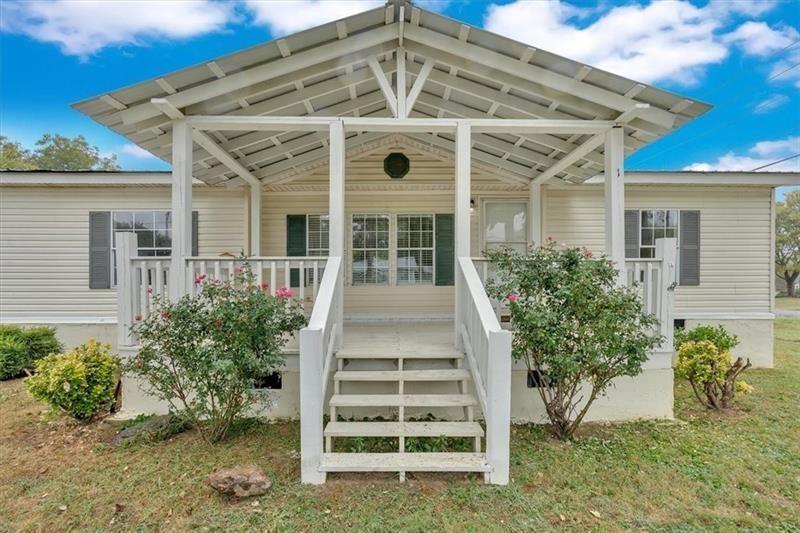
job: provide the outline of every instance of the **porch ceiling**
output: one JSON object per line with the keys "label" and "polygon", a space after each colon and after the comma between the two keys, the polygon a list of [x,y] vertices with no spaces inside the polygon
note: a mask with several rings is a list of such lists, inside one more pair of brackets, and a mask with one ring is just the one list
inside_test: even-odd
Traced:
{"label": "porch ceiling", "polygon": [[[387,5],[157,78],[73,104],[74,108],[116,131],[168,163],[171,158],[171,118],[150,100],[160,98],[183,115],[392,117],[396,106],[385,98],[386,81],[395,87],[397,78],[405,78],[403,94],[410,94],[409,118],[462,118],[612,120],[624,125],[627,155],[706,112],[711,106],[578,63],[419,8],[405,0],[390,0]],[[194,153],[194,176],[209,184],[237,184],[243,181],[230,167],[240,165],[264,183],[282,182],[308,173],[328,160],[327,136],[316,132],[266,131],[212,131],[203,144],[214,143],[236,162],[222,161],[197,144]],[[602,142],[597,148],[589,135],[477,133],[473,135],[472,161],[496,173],[499,179],[524,182],[541,175],[569,182],[582,182],[603,170]],[[453,137],[446,134],[413,134],[415,140],[438,150],[453,152]],[[351,133],[345,142],[348,150],[380,141],[390,133]],[[558,161],[578,148],[580,157],[568,165]]]}

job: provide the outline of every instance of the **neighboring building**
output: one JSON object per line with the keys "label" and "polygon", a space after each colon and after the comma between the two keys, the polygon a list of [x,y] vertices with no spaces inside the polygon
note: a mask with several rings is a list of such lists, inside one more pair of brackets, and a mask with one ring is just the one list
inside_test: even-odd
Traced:
{"label": "neighboring building", "polygon": [[[648,308],[659,317],[667,342],[653,353],[640,377],[622,379],[591,409],[590,419],[671,418],[673,411],[672,324],[721,323],[743,341],[736,351],[764,368],[772,366],[774,188],[800,183],[798,174],[763,173],[623,172],[623,158],[708,110],[709,106],[550,54],[420,9],[402,0],[392,0],[386,6],[76,104],[76,108],[174,165],[172,173],[0,172],[0,322],[55,324],[67,345],[94,336],[114,343],[122,355],[135,354],[136,340],[127,327],[136,315],[148,312],[148,290],[177,296],[194,290],[190,279],[200,272],[224,278],[243,252],[270,286],[295,286],[311,317],[289,357],[270,416],[301,416],[303,481],[320,483],[328,470],[483,470],[492,484],[508,482],[508,421],[543,420],[543,410],[523,368],[511,363],[510,334],[501,327],[502,309],[488,301],[481,283],[489,267],[479,256],[485,248],[504,244],[519,247],[548,238],[604,254],[625,267],[627,282],[638,280]],[[329,447],[334,437],[377,434],[397,436],[453,434],[476,437],[476,452],[423,458],[414,454],[336,454]],[[127,414],[160,409],[126,376],[122,403]],[[398,415],[392,423],[337,422],[337,416]],[[415,425],[404,420],[429,411],[458,423]],[[332,414],[332,422],[323,427],[323,412]]]}

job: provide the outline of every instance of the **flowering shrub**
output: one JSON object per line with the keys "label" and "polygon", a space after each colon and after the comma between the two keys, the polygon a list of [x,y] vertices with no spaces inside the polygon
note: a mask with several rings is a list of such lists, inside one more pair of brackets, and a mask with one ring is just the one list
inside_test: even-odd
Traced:
{"label": "flowering shrub", "polygon": [[554,434],[560,438],[568,438],[572,436],[596,398],[604,393],[614,378],[639,374],[649,351],[661,342],[661,336],[651,333],[657,319],[644,311],[640,299],[632,289],[616,286],[617,273],[610,261],[603,257],[596,260],[588,250],[557,245],[549,239],[543,247],[531,247],[526,255],[509,249],[492,250],[485,253],[497,268],[497,282],[487,283],[491,297],[508,302],[513,328],[513,357],[524,361],[529,371],[540,377],[537,389],[546,409]]}
{"label": "flowering shrub", "polygon": [[138,356],[125,365],[125,371],[144,378],[150,393],[169,404],[175,413],[196,427],[208,442],[215,442],[223,438],[234,421],[259,399],[268,400],[264,393],[253,389],[255,378],[277,371],[284,361],[281,350],[290,335],[305,325],[305,317],[299,305],[290,299],[291,291],[280,289],[272,297],[265,288],[256,284],[248,265],[235,269],[233,280],[223,281],[200,275],[194,280],[200,289],[196,295],[186,295],[175,303],[163,298],[155,299],[155,308],[146,318],[138,320],[133,329],[139,336],[141,348]]}
{"label": "flowering shrub", "polygon": [[752,391],[752,387],[738,378],[741,373],[751,366],[749,359],[745,362],[741,357],[732,363],[732,357],[729,350],[722,350],[710,340],[688,341],[681,342],[675,369],[676,375],[689,381],[696,397],[700,403],[711,409],[721,410],[730,407],[736,392],[745,394]]}
{"label": "flowering shrub", "polygon": [[45,402],[79,420],[87,420],[104,411],[108,411],[114,402],[116,385],[118,380],[119,366],[117,358],[110,353],[110,345],[91,340],[64,354],[51,354],[39,360],[36,364],[36,374],[25,379],[25,384],[30,394],[35,398]]}

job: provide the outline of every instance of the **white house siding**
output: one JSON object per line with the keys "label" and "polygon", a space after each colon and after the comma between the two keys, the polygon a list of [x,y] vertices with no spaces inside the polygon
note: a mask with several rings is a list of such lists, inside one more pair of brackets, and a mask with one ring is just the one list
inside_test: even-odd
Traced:
{"label": "white house siding", "polygon": [[[170,209],[170,189],[166,187],[110,187],[101,186],[73,187],[28,187],[2,186],[0,190],[0,321],[21,323],[92,324],[116,321],[116,293],[114,289],[103,290],[89,289],[88,271],[89,245],[89,211],[160,210]],[[200,211],[198,225],[200,254],[217,254],[224,251],[239,253],[246,245],[246,199],[242,190],[213,189],[194,187],[194,208]]]}

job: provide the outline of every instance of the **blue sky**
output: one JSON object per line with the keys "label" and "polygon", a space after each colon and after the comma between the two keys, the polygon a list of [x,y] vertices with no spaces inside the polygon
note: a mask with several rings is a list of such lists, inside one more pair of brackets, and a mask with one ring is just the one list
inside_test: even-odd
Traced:
{"label": "blue sky", "polygon": [[[748,170],[800,153],[800,4],[797,0],[643,1],[639,2],[420,0],[417,4],[556,53],[715,105],[711,112],[626,160],[628,169],[693,169]],[[69,108],[70,103],[250,46],[323,22],[384,3],[380,0],[246,0],[223,2],[212,0],[114,2],[58,0],[48,2],[4,0],[0,5],[0,133],[30,147],[45,132],[85,136],[104,152],[115,153],[125,169],[166,169],[163,163],[136,150],[128,141]],[[768,169],[800,171],[800,157]]]}

